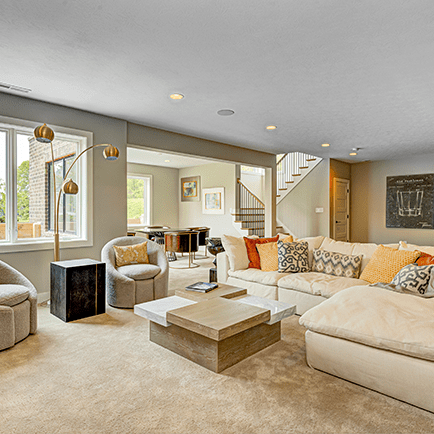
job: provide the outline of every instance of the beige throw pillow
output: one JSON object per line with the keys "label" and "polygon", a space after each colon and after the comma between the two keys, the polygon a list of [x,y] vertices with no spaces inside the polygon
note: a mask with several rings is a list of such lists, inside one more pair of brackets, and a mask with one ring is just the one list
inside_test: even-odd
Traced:
{"label": "beige throw pillow", "polygon": [[243,237],[238,237],[227,235],[222,235],[222,244],[228,257],[229,261],[230,269],[233,271],[240,270],[248,268],[249,262],[246,246]]}
{"label": "beige throw pillow", "polygon": [[116,266],[118,267],[126,265],[141,264],[149,264],[149,259],[147,251],[147,241],[143,242],[144,243],[128,246],[113,246],[115,254]]}

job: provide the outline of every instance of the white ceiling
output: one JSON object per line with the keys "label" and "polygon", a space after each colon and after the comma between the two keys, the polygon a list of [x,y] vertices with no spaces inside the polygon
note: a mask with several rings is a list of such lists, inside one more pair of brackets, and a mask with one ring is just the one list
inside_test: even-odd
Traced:
{"label": "white ceiling", "polygon": [[215,161],[199,158],[189,157],[175,154],[158,152],[140,149],[139,148],[127,147],[127,162],[155,166],[160,166],[180,169],[208,164],[216,164]]}
{"label": "white ceiling", "polygon": [[[353,161],[384,159],[434,151],[434,1],[430,0],[234,0],[205,1],[201,0],[44,0],[2,0],[0,12],[0,81],[32,89],[28,97],[83,109],[155,127],[273,153],[301,150],[314,155],[347,158],[352,147],[363,148]],[[182,101],[172,101],[168,95],[178,91],[186,96]],[[233,116],[217,116],[216,111],[229,108],[236,112]],[[265,131],[265,125],[278,125],[277,131]],[[331,143],[330,149],[321,148],[321,143]]]}

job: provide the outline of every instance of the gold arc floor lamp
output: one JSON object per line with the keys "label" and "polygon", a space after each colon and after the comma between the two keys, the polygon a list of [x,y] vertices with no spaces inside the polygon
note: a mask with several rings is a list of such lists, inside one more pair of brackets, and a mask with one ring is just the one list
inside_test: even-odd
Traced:
{"label": "gold arc floor lamp", "polygon": [[111,144],[99,144],[93,145],[83,150],[73,161],[66,173],[62,181],[62,186],[56,198],[56,185],[54,165],[55,160],[54,158],[53,141],[55,136],[53,130],[45,124],[34,129],[34,137],[38,142],[46,144],[50,143],[51,149],[52,165],[53,177],[55,217],[54,220],[54,261],[60,261],[59,224],[59,212],[61,193],[68,194],[77,194],[79,189],[77,184],[71,179],[67,177],[70,171],[79,158],[86,152],[96,147],[105,147],[103,154],[107,160],[117,160],[119,156],[119,150]]}

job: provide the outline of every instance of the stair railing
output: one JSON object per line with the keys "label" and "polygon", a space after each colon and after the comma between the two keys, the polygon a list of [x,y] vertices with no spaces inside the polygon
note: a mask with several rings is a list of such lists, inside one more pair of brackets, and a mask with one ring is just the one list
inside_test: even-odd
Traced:
{"label": "stair railing", "polygon": [[239,177],[237,180],[237,198],[236,221],[245,221],[249,229],[249,234],[253,235],[264,236],[264,228],[265,204],[243,184]]}

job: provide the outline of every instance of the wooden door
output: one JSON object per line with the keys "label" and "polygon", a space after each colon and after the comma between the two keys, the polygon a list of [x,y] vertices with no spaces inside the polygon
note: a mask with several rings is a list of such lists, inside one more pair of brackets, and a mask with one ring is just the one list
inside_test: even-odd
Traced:
{"label": "wooden door", "polygon": [[333,238],[338,241],[349,241],[349,204],[350,182],[348,179],[333,178]]}

